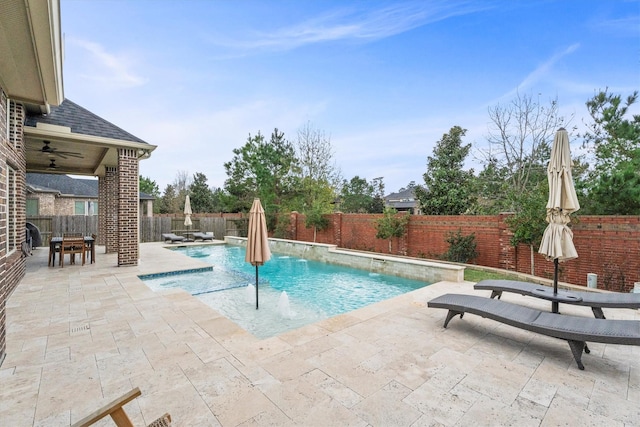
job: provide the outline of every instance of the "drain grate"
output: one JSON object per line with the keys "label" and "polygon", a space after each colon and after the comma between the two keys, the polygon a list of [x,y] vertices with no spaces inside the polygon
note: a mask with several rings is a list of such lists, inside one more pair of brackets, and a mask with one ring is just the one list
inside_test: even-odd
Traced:
{"label": "drain grate", "polygon": [[82,332],[91,330],[89,324],[85,324],[83,325],[75,326],[70,329],[70,334],[76,334]]}

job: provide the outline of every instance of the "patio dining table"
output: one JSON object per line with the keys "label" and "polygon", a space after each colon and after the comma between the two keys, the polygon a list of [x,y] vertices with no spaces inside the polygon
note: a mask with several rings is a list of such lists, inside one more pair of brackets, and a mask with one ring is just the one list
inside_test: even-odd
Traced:
{"label": "patio dining table", "polygon": [[[48,266],[55,266],[55,254],[60,251],[62,245],[63,239],[62,237],[53,237],[50,239],[49,250],[49,259]],[[84,236],[84,240],[85,244],[89,247],[90,251],[90,263],[95,263],[95,239],[90,235],[88,236]]]}

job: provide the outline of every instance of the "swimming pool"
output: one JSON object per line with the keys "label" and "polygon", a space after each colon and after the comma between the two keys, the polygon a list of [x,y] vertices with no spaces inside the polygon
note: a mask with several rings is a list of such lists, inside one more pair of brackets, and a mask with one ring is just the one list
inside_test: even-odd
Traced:
{"label": "swimming pool", "polygon": [[259,338],[266,338],[322,319],[354,310],[425,286],[430,283],[371,272],[273,253],[271,260],[259,268],[259,310],[255,310],[255,268],[244,261],[245,248],[236,246],[216,245],[183,247],[175,249],[191,257],[197,258],[212,265],[211,271],[148,278],[142,277],[143,281],[152,289],[181,288],[195,296]]}

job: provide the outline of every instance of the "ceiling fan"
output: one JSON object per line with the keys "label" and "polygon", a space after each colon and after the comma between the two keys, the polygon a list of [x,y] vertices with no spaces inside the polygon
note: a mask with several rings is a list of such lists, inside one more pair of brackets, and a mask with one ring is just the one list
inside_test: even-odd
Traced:
{"label": "ceiling fan", "polygon": [[50,146],[50,141],[43,140],[43,146],[40,150],[36,149],[34,150],[49,155],[54,155],[66,159],[69,157],[79,158],[83,158],[83,154],[76,152],[64,151],[60,151],[55,148]]}
{"label": "ceiling fan", "polygon": [[55,163],[55,159],[51,157],[49,166],[46,168],[49,170],[53,170],[57,169],[57,167]]}

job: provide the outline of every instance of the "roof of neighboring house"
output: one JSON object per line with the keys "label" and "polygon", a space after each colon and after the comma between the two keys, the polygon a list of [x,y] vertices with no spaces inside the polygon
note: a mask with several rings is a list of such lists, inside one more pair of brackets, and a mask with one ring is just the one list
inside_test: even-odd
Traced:
{"label": "roof of neighboring house", "polygon": [[28,114],[26,120],[25,125],[35,127],[40,123],[69,127],[73,133],[116,139],[126,141],[142,143],[146,142],[80,106],[66,98],[58,107],[51,106],[51,112],[45,115],[35,114]]}
{"label": "roof of neighboring house", "polygon": [[394,202],[392,201],[387,203],[387,205],[392,207],[396,209],[396,210],[401,209],[409,209],[414,208],[417,206],[417,202],[413,201],[407,202]]}
{"label": "roof of neighboring house", "polygon": [[[94,179],[90,179],[74,178],[67,175],[54,174],[26,173],[26,185],[36,192],[57,192],[67,196],[71,195],[79,197],[83,197],[98,198],[98,180]],[[142,200],[155,200],[154,196],[141,192],[139,198]]]}
{"label": "roof of neighboring house", "polygon": [[411,201],[415,201],[415,196],[413,188],[409,188],[407,189],[402,189],[398,192],[394,193],[390,193],[390,194],[384,197],[385,202],[389,203],[390,202],[397,202],[401,201],[405,202]]}
{"label": "roof of neighboring house", "polygon": [[73,178],[67,175],[32,173],[26,173],[26,182],[28,186],[37,191],[57,191],[62,194],[98,198],[98,180],[84,179]]}

